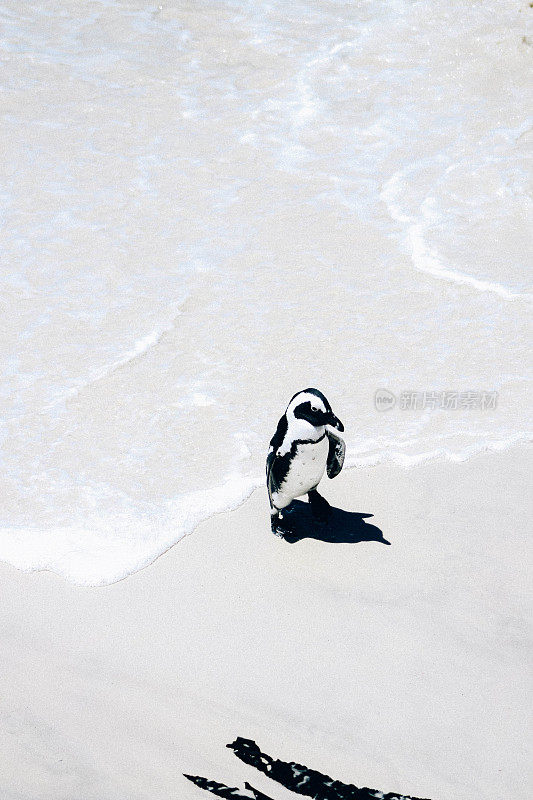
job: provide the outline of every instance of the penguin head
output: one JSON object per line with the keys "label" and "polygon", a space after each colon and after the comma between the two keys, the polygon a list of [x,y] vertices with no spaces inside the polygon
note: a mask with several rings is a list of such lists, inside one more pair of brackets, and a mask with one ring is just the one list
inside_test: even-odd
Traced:
{"label": "penguin head", "polygon": [[293,417],[297,420],[303,420],[316,428],[328,425],[337,428],[340,432],[344,431],[344,427],[341,421],[335,416],[327,399],[319,390],[313,388],[309,388],[295,394],[288,405],[286,413],[287,417]]}

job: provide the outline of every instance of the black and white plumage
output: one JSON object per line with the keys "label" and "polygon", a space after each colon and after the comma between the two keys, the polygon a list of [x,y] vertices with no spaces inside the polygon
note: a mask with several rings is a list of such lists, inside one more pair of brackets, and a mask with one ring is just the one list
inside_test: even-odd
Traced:
{"label": "black and white plumage", "polygon": [[329,478],[333,478],[340,473],[344,462],[345,444],[342,438],[332,431],[332,427],[342,432],[344,428],[341,422],[333,413],[330,405],[325,396],[317,389],[309,388],[294,395],[279,422],[275,433],[271,440],[266,464],[267,484],[271,508],[272,531],[281,536],[286,530],[282,522],[283,516],[282,512],[295,498],[308,494],[314,516],[322,520],[328,517],[329,503],[315,490],[326,471]]}

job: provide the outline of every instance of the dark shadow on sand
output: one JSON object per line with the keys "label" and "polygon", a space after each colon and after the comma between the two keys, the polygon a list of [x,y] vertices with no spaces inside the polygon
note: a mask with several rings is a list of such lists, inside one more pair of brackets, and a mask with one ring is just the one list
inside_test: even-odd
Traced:
{"label": "dark shadow on sand", "polygon": [[[365,787],[359,787],[336,780],[320,772],[295,762],[287,762],[276,759],[261,751],[255,741],[238,737],[234,742],[227,745],[242,762],[256,769],[291,792],[317,800],[374,800],[379,797],[383,800],[421,800],[421,799],[394,792],[387,793]],[[184,774],[186,778],[200,788],[226,800],[274,800],[271,796],[265,794],[246,782],[244,791],[202,777]]]}
{"label": "dark shadow on sand", "polygon": [[290,505],[290,512],[284,511],[284,521],[290,530],[284,536],[285,541],[293,544],[306,538],[311,538],[331,544],[342,543],[354,544],[367,541],[373,541],[388,545],[392,544],[384,538],[381,530],[376,526],[365,521],[373,516],[372,514],[349,512],[332,506],[329,519],[325,522],[320,522],[313,516],[310,504],[296,500]]}

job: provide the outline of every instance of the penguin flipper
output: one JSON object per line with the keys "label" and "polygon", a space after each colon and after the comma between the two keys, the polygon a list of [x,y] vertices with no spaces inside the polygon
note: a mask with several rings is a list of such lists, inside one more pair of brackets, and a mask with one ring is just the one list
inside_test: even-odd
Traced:
{"label": "penguin flipper", "polygon": [[273,473],[272,468],[275,458],[275,453],[273,448],[271,448],[268,453],[266,461],[266,479],[269,498],[270,503],[272,507],[272,495],[277,491],[277,487],[275,479]]}
{"label": "penguin flipper", "polygon": [[[288,429],[288,425],[286,415],[283,415],[278,422],[277,428],[275,433],[270,442],[269,456],[271,451],[277,450],[281,445],[286,434]],[[268,464],[268,458],[267,460],[267,466]]]}
{"label": "penguin flipper", "polygon": [[267,456],[267,487],[271,506],[277,508],[274,504],[273,497],[280,489],[286,475],[288,465],[287,460],[289,456],[280,457],[271,447]]}
{"label": "penguin flipper", "polygon": [[282,443],[288,428],[287,420],[285,414],[279,420],[276,431],[270,442],[270,447],[266,461],[266,473],[267,485],[270,502],[272,506],[272,495],[278,491],[280,483],[276,476],[276,471],[273,466],[276,460],[276,452]]}
{"label": "penguin flipper", "polygon": [[325,430],[329,441],[329,447],[326,472],[329,478],[331,479],[337,476],[341,471],[344,463],[346,448],[344,440],[329,430]]}

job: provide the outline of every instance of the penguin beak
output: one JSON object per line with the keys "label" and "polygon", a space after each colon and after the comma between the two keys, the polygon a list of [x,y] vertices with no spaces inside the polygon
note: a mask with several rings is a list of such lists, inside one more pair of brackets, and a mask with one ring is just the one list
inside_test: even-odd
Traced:
{"label": "penguin beak", "polygon": [[331,412],[328,421],[327,425],[328,424],[342,432],[344,431],[344,427],[341,421]]}

